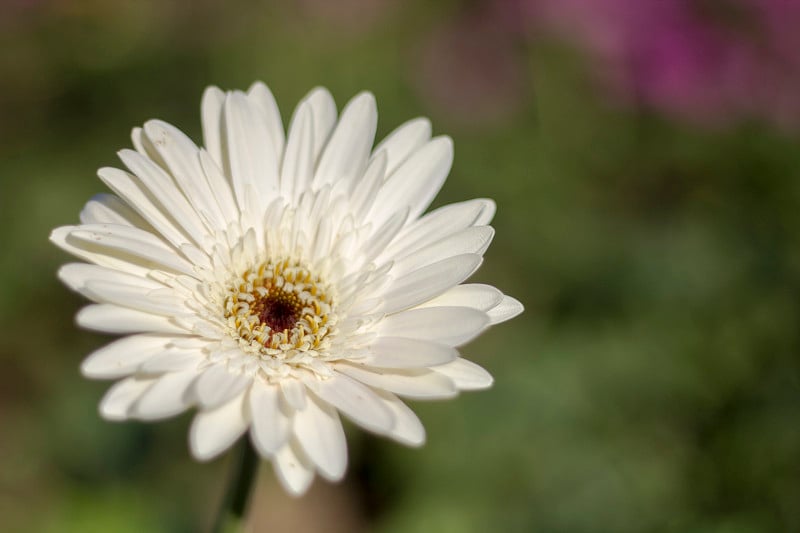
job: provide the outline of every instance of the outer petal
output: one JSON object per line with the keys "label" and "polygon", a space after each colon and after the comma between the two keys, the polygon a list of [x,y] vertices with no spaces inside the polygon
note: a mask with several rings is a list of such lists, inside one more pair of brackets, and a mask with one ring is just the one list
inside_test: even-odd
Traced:
{"label": "outer petal", "polygon": [[286,148],[282,163],[280,183],[282,196],[295,202],[299,197],[310,185],[313,178],[315,165],[313,109],[310,103],[306,102],[301,104],[298,108],[289,130]]}
{"label": "outer petal", "polygon": [[75,240],[77,246],[81,246],[98,249],[98,253],[124,258],[128,255],[138,260],[144,265],[154,269],[169,270],[190,275],[194,274],[193,266],[160,239],[152,234],[139,229],[126,226],[104,224],[102,225],[82,225],[75,228],[70,232],[70,237]]}
{"label": "outer petal", "polygon": [[242,210],[247,209],[249,195],[256,194],[258,204],[265,205],[279,190],[278,174],[281,154],[276,153],[266,122],[243,93],[235,92],[228,95],[224,107],[226,137],[222,152],[227,158],[228,167],[238,205]]}
{"label": "outer petal", "polygon": [[420,370],[380,369],[346,363],[338,363],[335,370],[374,388],[396,393],[401,396],[420,399],[438,399],[455,397],[459,392],[451,380],[430,370]]}
{"label": "outer petal", "polygon": [[455,360],[458,356],[458,352],[453,348],[444,344],[410,338],[384,336],[375,340],[369,347],[370,353],[363,361],[367,365],[384,368],[413,368],[430,367],[443,364]]}
{"label": "outer petal", "polygon": [[494,230],[489,226],[475,226],[460,231],[407,255],[398,258],[392,269],[392,275],[399,277],[441,260],[463,254],[472,254],[483,255],[490,243],[494,235]]}
{"label": "outer petal", "polygon": [[342,374],[335,374],[334,376],[323,380],[313,377],[306,381],[306,385],[320,398],[340,411],[357,424],[366,429],[378,433],[388,433],[395,424],[394,417],[391,410],[386,408],[381,399],[372,389]]}
{"label": "outer petal", "polygon": [[[313,153],[315,162],[319,160],[319,157],[323,150],[336,124],[337,111],[335,101],[328,90],[321,87],[317,87],[309,92],[298,105],[298,109],[306,102],[311,108],[313,117],[314,131]],[[296,118],[297,110],[290,123],[290,131]]]}
{"label": "outer petal", "polygon": [[403,402],[393,394],[385,391],[377,390],[376,394],[380,396],[384,403],[392,412],[395,423],[390,431],[387,435],[399,442],[407,445],[417,447],[425,443],[426,433],[424,427],[414,412]]}
{"label": "outer petal", "polygon": [[304,409],[295,414],[293,420],[293,431],[301,448],[316,466],[322,476],[332,481],[336,481],[342,478],[346,469],[347,461],[347,450],[344,432],[336,410],[326,403],[310,395]]}
{"label": "outer petal", "polygon": [[167,317],[155,315],[110,304],[94,304],[82,308],[76,316],[77,324],[88,329],[109,333],[120,334],[146,332],[150,333],[187,334],[188,331],[178,326]]}
{"label": "outer petal", "polygon": [[184,298],[170,288],[154,289],[143,289],[141,283],[131,284],[99,279],[87,281],[85,287],[78,292],[96,302],[112,304],[156,315],[173,316],[188,314],[192,311],[184,305]]}
{"label": "outer petal", "polygon": [[127,258],[120,258],[107,255],[104,250],[89,246],[82,242],[78,241],[71,237],[71,233],[79,226],[63,226],[52,230],[50,237],[50,241],[63,250],[76,257],[98,265],[141,276],[145,276],[151,269]]}
{"label": "outer petal", "polygon": [[464,344],[482,332],[488,324],[488,318],[486,313],[464,307],[431,307],[427,308],[417,308],[388,316],[382,322],[380,328],[380,335],[415,338],[433,341],[453,346]]}
{"label": "outer petal", "polygon": [[352,182],[363,174],[374,138],[377,124],[377,110],[374,97],[371,93],[363,92],[353,98],[345,107],[338,123],[320,158],[315,175],[313,185],[317,189],[327,184],[343,180]]}
{"label": "outer petal", "polygon": [[289,378],[282,380],[280,385],[281,391],[281,398],[288,411],[297,410],[303,410],[307,403],[306,399],[305,388],[301,382],[298,379]]}
{"label": "outer petal", "polygon": [[387,173],[390,174],[396,170],[400,164],[406,161],[411,154],[430,140],[431,136],[431,122],[426,118],[415,118],[401,125],[392,132],[382,141],[375,148],[373,153],[377,154],[381,152],[385,152],[387,159]]}
{"label": "outer petal", "polygon": [[494,202],[487,199],[475,199],[443,206],[432,211],[416,221],[412,221],[399,233],[397,237],[378,258],[378,261],[405,256],[452,234],[472,226],[485,225],[480,223],[483,214],[488,210],[494,211]]}
{"label": "outer petal", "polygon": [[[118,152],[120,159],[136,177],[126,185],[122,175],[109,169],[98,170],[98,176],[126,200],[136,200],[130,204],[135,209],[156,228],[163,233],[167,232],[172,222],[196,243],[201,244],[207,229],[195,209],[176,185],[172,176],[158,162],[132,150],[125,149]],[[140,192],[136,195],[134,188],[138,188]],[[156,211],[160,212],[161,217],[156,215]]]}
{"label": "outer petal", "polygon": [[149,224],[137,213],[119,198],[113,194],[101,193],[94,196],[84,207],[80,214],[80,221],[84,224],[116,224],[142,228],[148,230],[152,230]]}
{"label": "outer petal", "polygon": [[523,305],[517,300],[510,296],[504,295],[502,301],[496,306],[491,309],[487,312],[489,316],[491,324],[497,324],[513,318],[521,313],[524,309]]}
{"label": "outer petal", "polygon": [[314,465],[296,443],[287,443],[273,458],[273,465],[277,478],[286,491],[293,496],[299,496],[305,493],[308,489],[314,477]]}
{"label": "outer petal", "polygon": [[101,416],[109,420],[124,420],[130,417],[129,411],[131,407],[141,396],[156,380],[136,377],[130,377],[114,384],[107,392],[100,403],[99,409]]}
{"label": "outer petal", "polygon": [[240,396],[243,392],[252,382],[253,378],[247,375],[233,374],[222,364],[216,364],[204,370],[200,377],[196,383],[195,390],[197,398],[202,406],[206,408],[214,408],[223,404],[235,397]]}
{"label": "outer petal", "polygon": [[213,220],[215,229],[224,228],[224,221],[222,215],[206,180],[200,179],[203,175],[203,170],[200,164],[198,155],[199,150],[192,140],[176,127],[160,120],[151,120],[144,124],[144,133],[163,162],[163,166],[174,179],[179,189],[172,191],[176,194],[183,194],[192,210],[199,214],[203,214],[206,220]]}
{"label": "outer petal", "polygon": [[263,456],[268,457],[276,454],[286,444],[289,437],[290,419],[279,406],[279,391],[277,386],[256,381],[250,390],[249,399],[252,420],[251,431],[252,440],[256,448]]}
{"label": "outer petal", "polygon": [[486,312],[500,304],[504,296],[498,289],[489,285],[481,284],[462,284],[453,287],[444,293],[432,299],[417,306],[417,308],[446,306],[447,307],[469,307],[479,311]]}
{"label": "outer petal", "polygon": [[97,265],[82,263],[69,263],[60,268],[57,275],[61,281],[74,291],[82,291],[91,282],[101,281],[139,287],[142,292],[166,288],[166,286],[151,279],[106,267]]}
{"label": "outer petal", "polygon": [[199,374],[196,370],[168,373],[158,378],[154,384],[148,388],[131,408],[131,415],[143,420],[153,420],[170,417],[179,414],[189,408],[193,400],[190,387]]}
{"label": "outer petal", "polygon": [[250,101],[256,104],[261,111],[274,146],[275,153],[279,154],[283,153],[285,140],[284,131],[279,109],[272,93],[268,87],[262,82],[254,82],[248,90],[248,97]]}
{"label": "outer petal", "polygon": [[201,105],[202,125],[204,144],[206,149],[217,164],[221,166],[223,161],[222,156],[222,142],[221,138],[222,130],[221,126],[222,110],[225,99],[225,93],[217,87],[211,86],[206,89],[203,95]]}
{"label": "outer petal", "polygon": [[174,348],[168,350],[149,358],[140,365],[139,370],[143,373],[153,373],[176,372],[193,370],[195,371],[205,362],[206,358],[204,354],[197,348],[180,349]]}
{"label": "outer petal", "polygon": [[427,208],[442,186],[452,165],[453,159],[453,144],[451,138],[442,136],[433,139],[412,155],[389,177],[377,196],[369,217],[375,225],[379,225],[397,209],[407,206],[411,209],[410,220],[414,220]]}
{"label": "outer petal", "polygon": [[451,379],[456,386],[461,390],[479,390],[486,389],[492,386],[494,380],[490,374],[484,369],[478,365],[461,357],[447,364],[435,367],[431,370],[446,376]]}
{"label": "outer petal", "polygon": [[476,271],[482,262],[482,256],[475,254],[462,254],[424,266],[397,279],[389,285],[383,296],[385,302],[383,311],[388,314],[403,310],[415,306],[441,294],[451,287],[461,283]]}
{"label": "outer petal", "polygon": [[86,358],[81,365],[81,371],[84,376],[92,378],[116,378],[133,373],[141,363],[160,353],[165,352],[173,337],[163,335],[143,334],[125,337],[115,341],[95,351]]}
{"label": "outer petal", "polygon": [[218,408],[208,411],[200,411],[194,418],[190,429],[189,438],[190,449],[195,458],[202,461],[209,460],[226,450],[246,431],[249,423],[249,412],[244,403],[245,394],[243,393]]}

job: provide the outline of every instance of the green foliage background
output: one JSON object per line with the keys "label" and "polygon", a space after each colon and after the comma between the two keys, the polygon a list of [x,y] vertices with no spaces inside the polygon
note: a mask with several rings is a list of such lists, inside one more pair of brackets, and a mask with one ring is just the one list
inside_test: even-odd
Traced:
{"label": "green foliage background", "polygon": [[264,467],[253,507],[258,526],[270,531],[483,532],[755,532],[800,530],[800,304],[800,156],[797,133],[755,123],[703,128],[611,104],[592,82],[585,61],[563,44],[522,41],[514,51],[526,90],[512,112],[490,122],[444,113],[417,91],[427,35],[460,15],[459,3],[387,2],[386,13],[361,21],[357,2],[352,20],[333,20],[306,1],[300,7],[258,3],[44,2],[10,9],[0,26],[0,404],[0,519],[3,531],[83,532],[198,531],[210,524],[227,472],[227,457],[205,465],[191,461],[185,442],[189,415],[155,425],[101,421],[95,410],[106,384],[84,380],[77,371],[81,358],[108,339],[75,329],[72,316],[83,302],[57,283],[54,271],[69,258],[46,241],[52,227],[76,222],[81,205],[104,187],[93,175],[100,166],[116,165],[115,151],[129,145],[129,128],[155,116],[170,121],[199,141],[199,98],[206,84],[242,89],[258,78],[271,86],[286,119],[296,101],[315,85],[328,86],[340,105],[361,89],[373,90],[379,103],[379,136],[420,113],[455,140],[456,163],[437,204],[488,195],[497,201],[496,238],[476,279],[497,285],[526,304],[526,314],[483,335],[463,351],[495,374],[496,385],[488,392],[465,394],[454,402],[413,405],[428,429],[428,445],[413,451],[350,429],[351,471],[343,485],[331,486],[318,479],[306,499],[290,501],[276,488],[270,469]]}

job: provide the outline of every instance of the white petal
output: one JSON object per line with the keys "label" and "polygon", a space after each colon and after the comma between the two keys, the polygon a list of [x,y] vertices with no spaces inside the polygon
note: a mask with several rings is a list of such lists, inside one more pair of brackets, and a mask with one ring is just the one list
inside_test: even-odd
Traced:
{"label": "white petal", "polygon": [[242,393],[227,403],[213,410],[198,412],[192,422],[189,434],[189,443],[192,454],[197,460],[204,461],[209,460],[226,450],[246,431],[249,421],[248,411],[245,407],[244,400],[246,394]]}
{"label": "white petal", "polygon": [[277,453],[287,442],[289,435],[289,419],[280,408],[278,396],[278,386],[256,381],[250,391],[249,398],[252,422],[251,431],[252,440],[256,448],[262,456],[268,457]]}
{"label": "white petal", "polygon": [[427,208],[442,186],[450,170],[453,159],[453,145],[450,137],[437,137],[415,152],[392,174],[388,178],[376,198],[369,219],[376,225],[380,225],[397,207],[410,206],[409,220],[414,220]]}
{"label": "white petal", "polygon": [[149,223],[145,220],[134,210],[118,197],[112,194],[101,193],[94,196],[84,207],[80,214],[80,221],[84,224],[115,224],[126,225],[146,229],[150,229]]}
{"label": "white petal", "polygon": [[173,193],[185,195],[192,210],[198,213],[203,213],[214,220],[216,229],[224,227],[224,222],[216,202],[206,180],[201,179],[204,173],[199,160],[199,150],[193,141],[175,126],[160,120],[150,120],[144,124],[144,132],[163,161],[166,169],[179,187]]}
{"label": "white petal", "polygon": [[130,415],[142,420],[153,420],[165,418],[177,415],[189,408],[192,403],[192,398],[190,386],[198,375],[196,371],[186,371],[165,374],[157,379],[141,396],[137,402],[131,407]]}
{"label": "white petal", "polygon": [[398,277],[438,261],[451,257],[467,253],[482,255],[488,247],[494,235],[494,230],[489,226],[479,226],[468,228],[453,234],[403,257],[399,257],[395,262],[391,272],[393,276]]}
{"label": "white petal", "polygon": [[374,155],[385,151],[388,160],[387,173],[390,174],[416,150],[421,147],[431,139],[431,122],[426,118],[415,118],[401,125],[392,132],[382,141],[377,145],[373,151]]}
{"label": "white petal", "polygon": [[290,127],[281,172],[281,195],[296,202],[302,192],[308,188],[313,178],[314,170],[314,135],[313,112],[310,103],[300,104]]}
{"label": "white petal", "polygon": [[143,265],[137,260],[132,261],[128,258],[121,258],[106,254],[107,250],[100,248],[88,246],[83,242],[78,241],[71,237],[71,233],[79,226],[64,226],[54,229],[51,233],[49,238],[55,245],[76,257],[98,265],[140,276],[146,276],[151,269]]}
{"label": "white petal", "polygon": [[409,369],[405,370],[395,369],[381,369],[345,363],[338,363],[334,366],[337,371],[347,375],[352,378],[377,389],[382,389],[405,397],[421,399],[436,399],[451,398],[457,395],[458,391],[452,381],[444,376],[429,370]]}
{"label": "white petal", "polygon": [[384,318],[380,325],[380,335],[389,336],[406,337],[432,341],[454,346],[462,345],[481,333],[488,324],[488,317],[485,313],[465,307],[431,307],[427,308],[418,308],[391,315]]}
{"label": "white petal", "polygon": [[202,374],[196,383],[195,390],[199,403],[205,408],[214,408],[227,402],[232,398],[239,395],[249,386],[252,381],[252,377],[241,374],[235,374],[230,371],[222,364],[216,364],[204,370]]}
{"label": "white petal", "polygon": [[[327,142],[336,123],[337,112],[335,103],[333,98],[328,90],[321,87],[317,87],[311,91],[300,103],[297,109],[305,103],[309,104],[313,113],[314,135],[313,151],[315,163],[317,162],[321,153]],[[294,116],[291,122],[294,122]]]}
{"label": "white petal", "polygon": [[512,297],[504,295],[502,301],[496,306],[490,309],[487,313],[490,319],[490,324],[497,324],[513,318],[523,312],[524,308],[520,302]]}
{"label": "white petal", "polygon": [[377,228],[371,238],[361,245],[361,250],[364,255],[364,261],[369,262],[380,253],[402,228],[408,216],[408,209],[406,208],[396,212],[393,216],[389,217],[381,226]]}
{"label": "white petal", "polygon": [[131,140],[134,146],[135,150],[146,157],[150,157],[150,154],[148,146],[146,146],[143,140],[144,134],[142,127],[133,127],[131,133]]}
{"label": "white petal", "polygon": [[204,144],[205,148],[217,164],[221,166],[223,161],[222,156],[222,143],[221,139],[222,129],[221,124],[222,114],[222,110],[225,99],[225,93],[217,87],[211,86],[205,90],[202,98],[201,107],[202,125]]}
{"label": "white petal", "polygon": [[452,307],[469,307],[481,311],[486,312],[499,304],[503,298],[503,294],[497,289],[489,285],[481,284],[463,284],[453,287],[444,293],[430,300],[419,305],[418,308],[447,306]]}
{"label": "white petal", "polygon": [[492,386],[494,380],[488,372],[477,364],[462,358],[458,358],[450,363],[433,368],[434,371],[450,378],[460,390],[479,390],[486,389]]}
{"label": "white petal", "polygon": [[115,378],[133,373],[142,362],[166,350],[173,337],[143,334],[121,338],[95,351],[86,358],[81,365],[81,371],[84,376],[92,378]]}
{"label": "white petal", "polygon": [[106,393],[100,403],[99,407],[99,411],[102,417],[111,420],[124,420],[129,418],[129,410],[133,403],[137,401],[140,397],[155,381],[151,379],[145,379],[134,377],[130,377],[114,384]]}
{"label": "white petal", "polygon": [[172,347],[147,359],[140,365],[139,370],[144,373],[158,373],[196,370],[206,359],[202,352],[198,349],[180,349]]}
{"label": "white petal", "polygon": [[383,183],[386,173],[387,158],[384,152],[379,152],[373,157],[368,166],[361,181],[353,192],[350,198],[350,209],[358,221],[363,220],[370,210],[375,198]]}
{"label": "white petal", "polygon": [[336,408],[358,425],[368,430],[381,434],[390,431],[394,424],[394,418],[391,411],[384,406],[382,401],[373,390],[358,382],[342,374],[337,374],[324,380],[312,376],[305,383],[316,395]]}
{"label": "white petal", "polygon": [[475,225],[481,226],[490,224],[495,214],[496,210],[496,204],[493,200],[489,199],[483,199],[484,207],[481,213],[475,221]]}
{"label": "white petal", "polygon": [[308,489],[314,477],[314,469],[313,464],[297,446],[292,444],[286,444],[273,458],[273,464],[274,470],[279,481],[286,491],[293,496],[299,496],[305,493]]}
{"label": "white petal", "polygon": [[433,342],[409,338],[382,336],[375,340],[369,347],[370,355],[363,360],[363,364],[383,368],[416,368],[436,366],[452,361],[458,357],[458,352],[450,346]]}
{"label": "white petal", "polygon": [[392,412],[395,423],[391,430],[387,435],[399,442],[407,445],[417,447],[425,443],[426,433],[424,427],[414,412],[403,402],[393,394],[389,392],[378,390],[376,392],[380,397],[384,403]]}
{"label": "white petal", "polygon": [[254,82],[248,90],[248,98],[259,107],[273,143],[275,154],[281,154],[284,150],[284,131],[279,109],[272,93],[268,87],[262,82]]}
{"label": "white petal", "polygon": [[190,241],[191,236],[180,224],[169,216],[169,212],[174,212],[178,209],[169,209],[174,206],[164,207],[157,198],[170,199],[170,194],[162,191],[152,192],[145,186],[139,178],[123,170],[110,167],[103,167],[98,170],[97,174],[105,184],[131,206],[136,211],[137,215],[147,222],[145,226],[139,225],[135,226],[150,231],[150,227],[176,247]]}
{"label": "white petal", "polygon": [[338,123],[320,158],[312,185],[317,189],[329,183],[335,183],[340,180],[352,182],[363,174],[374,138],[377,124],[377,111],[374,97],[371,93],[363,92],[353,98],[345,107]]}
{"label": "white petal", "polygon": [[383,296],[385,302],[383,311],[388,314],[412,307],[439,295],[451,287],[459,284],[475,272],[482,262],[482,256],[475,254],[461,254],[423,267],[393,281],[387,288]]}
{"label": "white petal", "polygon": [[172,289],[165,288],[154,290],[143,289],[140,285],[133,285],[118,282],[102,280],[89,280],[80,292],[90,299],[99,303],[107,303],[158,315],[173,316],[191,312],[183,303],[183,299]]}
{"label": "white petal", "polygon": [[66,284],[69,288],[75,291],[80,291],[86,287],[88,282],[93,281],[103,281],[109,283],[118,283],[128,285],[134,285],[140,287],[143,292],[165,288],[165,285],[151,279],[131,274],[106,267],[91,264],[81,263],[70,263],[60,267],[57,274],[60,280]]}
{"label": "white petal", "polygon": [[[133,150],[124,149],[118,152],[119,158],[137,178],[132,184],[140,189],[142,194],[137,195],[137,202],[141,201],[144,204],[131,203],[132,207],[161,231],[162,224],[156,225],[160,218],[154,215],[153,210],[157,210],[171,222],[176,223],[196,244],[201,245],[207,230],[196,210],[190,203],[176,184],[174,179],[165,169],[154,161]],[[119,174],[115,175],[110,169],[100,169],[97,174],[118,194],[129,191],[118,186],[125,182]],[[165,231],[169,230],[168,224],[163,224]],[[187,139],[183,141],[192,144]],[[191,154],[185,157],[192,158]],[[162,127],[157,131],[163,131]]]}
{"label": "white petal", "polygon": [[411,221],[400,233],[381,256],[379,256],[378,261],[397,257],[402,257],[433,243],[447,236],[469,227],[476,225],[478,220],[489,205],[493,205],[492,200],[482,199],[476,199],[443,206],[434,210],[415,221]]}
{"label": "white petal", "polygon": [[325,258],[330,256],[332,235],[332,217],[322,217],[317,225],[313,240],[309,243],[310,253],[310,259],[312,264],[316,264]]}
{"label": "white petal", "polygon": [[96,331],[119,334],[147,332],[156,333],[172,333],[185,334],[189,332],[175,324],[170,318],[151,314],[110,304],[94,304],[82,308],[76,316],[76,321],[79,326]]}
{"label": "white petal", "polygon": [[281,381],[280,385],[281,389],[281,398],[288,411],[297,410],[301,410],[305,408],[306,401],[305,386],[298,379],[288,378]]}
{"label": "white petal", "polygon": [[251,186],[263,204],[269,201],[278,193],[278,172],[281,154],[276,153],[270,133],[261,114],[254,109],[252,104],[242,92],[234,92],[228,95],[224,106],[226,135],[223,146],[224,153],[227,157],[228,168],[239,207],[246,210],[248,191]]}
{"label": "white petal", "polygon": [[240,211],[233,194],[229,181],[223,174],[223,170],[219,163],[213,160],[211,155],[205,150],[198,151],[198,158],[210,190],[214,199],[217,203],[224,219],[226,222],[226,226],[218,229],[226,230],[229,224],[238,222],[240,215]]}
{"label": "white petal", "polygon": [[170,270],[190,275],[194,275],[193,266],[155,235],[139,229],[125,226],[108,224],[96,225],[92,224],[79,226],[70,232],[70,238],[74,240],[77,245],[96,252],[114,256],[131,261],[140,261],[141,266],[148,266],[154,269]]}
{"label": "white petal", "polygon": [[347,450],[344,432],[336,410],[327,403],[310,396],[304,409],[295,413],[293,420],[293,432],[297,439],[300,446],[309,458],[316,466],[321,475],[332,481],[337,481],[343,477],[347,463]]}

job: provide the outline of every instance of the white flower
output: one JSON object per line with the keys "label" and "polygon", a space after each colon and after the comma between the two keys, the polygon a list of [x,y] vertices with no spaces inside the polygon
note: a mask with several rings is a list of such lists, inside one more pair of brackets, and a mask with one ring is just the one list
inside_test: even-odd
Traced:
{"label": "white flower", "polygon": [[50,237],[55,244],[88,263],[69,263],[58,271],[63,282],[95,303],[80,310],[76,323],[91,330],[127,335],[91,354],[81,365],[84,376],[120,380],[112,386],[100,404],[104,418],[152,420],[173,416],[197,405],[189,439],[192,455],[203,461],[222,453],[247,431],[258,452],[273,463],[278,478],[290,493],[303,494],[316,472],[330,480],[340,480],[346,469],[347,451],[340,413],[366,429],[415,447],[424,443],[425,431],[415,414],[398,398],[437,399],[492,385],[491,375],[455,350],[490,326],[521,313],[521,304],[487,284],[462,284],[478,267],[494,233],[489,223],[496,208],[491,200],[479,199],[449,205],[423,215],[448,174],[454,153],[449,137],[431,137],[431,125],[425,118],[405,122],[372,150],[378,115],[373,95],[363,92],[348,102],[339,119],[330,92],[315,88],[295,109],[286,136],[273,95],[263,83],[255,83],[247,93],[208,88],[202,98],[203,149],[173,126],[155,119],[132,131],[134,149],[118,152],[128,171],[103,167],[97,174],[114,193],[91,198],[81,213],[79,225],[57,228]]}

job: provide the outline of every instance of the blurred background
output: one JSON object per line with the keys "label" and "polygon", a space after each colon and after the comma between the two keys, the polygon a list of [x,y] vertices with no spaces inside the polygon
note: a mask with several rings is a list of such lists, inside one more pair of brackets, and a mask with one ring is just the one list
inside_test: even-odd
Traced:
{"label": "blurred background", "polygon": [[150,118],[163,118],[200,140],[199,100],[206,84],[242,89],[258,78],[270,85],[286,119],[297,101],[316,84],[329,87],[340,106],[360,89],[371,89],[379,100],[379,137],[413,116],[424,115],[456,142],[456,163],[436,205],[483,195],[498,201],[497,236],[476,279],[497,285],[526,304],[525,315],[489,331],[463,350],[497,377],[491,391],[464,394],[457,401],[413,404],[428,429],[428,445],[415,451],[348,428],[352,468],[340,486],[317,480],[307,497],[292,501],[277,486],[270,468],[262,469],[249,520],[261,530],[312,532],[744,532],[800,531],[800,45],[800,3],[789,0],[502,0],[489,1],[305,0],[294,2],[177,2],[104,0],[0,0],[0,527],[7,532],[195,532],[209,527],[228,476],[229,456],[204,465],[191,460],[185,440],[190,415],[156,424],[108,423],[98,417],[96,405],[108,384],[80,378],[79,361],[108,338],[77,330],[72,317],[83,302],[56,282],[55,270],[69,258],[46,241],[52,227],[75,222],[86,199],[105,188],[93,175],[98,167],[117,164],[115,150],[129,146],[129,130]]}

